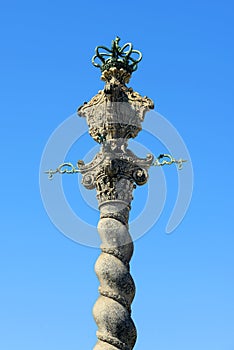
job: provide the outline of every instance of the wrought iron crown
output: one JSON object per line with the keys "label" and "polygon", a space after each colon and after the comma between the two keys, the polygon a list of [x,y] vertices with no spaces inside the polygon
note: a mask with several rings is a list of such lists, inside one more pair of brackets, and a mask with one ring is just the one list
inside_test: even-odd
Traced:
{"label": "wrought iron crown", "polygon": [[[120,38],[116,36],[116,40],[112,40],[112,44],[111,49],[104,46],[97,46],[95,50],[95,54],[92,59],[93,66],[100,68],[102,72],[111,68],[111,67],[115,67],[118,69],[122,68],[131,74],[131,73],[137,69],[137,64],[141,61],[142,57],[141,52],[137,50],[133,50],[133,46],[132,43],[127,43],[121,47],[119,45]],[[132,54],[135,54],[139,57],[135,58],[131,57]],[[104,52],[99,52],[100,48],[106,51]],[[98,63],[96,61],[97,58],[102,62]]]}

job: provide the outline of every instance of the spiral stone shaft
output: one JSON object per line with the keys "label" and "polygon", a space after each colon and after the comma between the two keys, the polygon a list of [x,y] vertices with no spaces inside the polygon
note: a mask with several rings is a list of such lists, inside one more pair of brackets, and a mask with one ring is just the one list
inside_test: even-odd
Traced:
{"label": "spiral stone shaft", "polygon": [[[126,225],[119,220],[114,218],[101,218],[98,225],[98,229],[102,242],[101,248],[102,252],[97,261],[95,267],[95,271],[100,282],[99,291],[100,295],[93,309],[93,314],[98,327],[97,335],[98,341],[93,350],[129,350],[133,349],[136,339],[136,329],[131,316],[131,304],[135,294],[135,285],[129,271],[129,264],[133,251],[133,244]],[[113,204],[111,209],[113,210]]]}
{"label": "spiral stone shaft", "polygon": [[[129,263],[133,253],[133,243],[128,230],[128,225],[129,213],[131,206],[131,202],[133,198],[132,194],[136,184],[141,185],[147,182],[147,170],[153,160],[152,156],[142,159],[138,158],[121,143],[121,148],[118,148],[118,140],[112,139],[106,142],[102,147],[101,152],[97,154],[91,163],[87,164],[82,164],[80,168],[83,174],[82,181],[85,187],[89,189],[96,188],[100,212],[100,219],[98,225],[98,230],[101,240],[101,253],[95,265],[95,271],[100,282],[99,291],[100,295],[93,309],[93,314],[98,327],[97,336],[98,340],[94,350],[132,350],[136,341],[136,329],[131,316],[131,306],[135,293],[135,285],[129,271]],[[115,150],[113,153],[111,149]]]}

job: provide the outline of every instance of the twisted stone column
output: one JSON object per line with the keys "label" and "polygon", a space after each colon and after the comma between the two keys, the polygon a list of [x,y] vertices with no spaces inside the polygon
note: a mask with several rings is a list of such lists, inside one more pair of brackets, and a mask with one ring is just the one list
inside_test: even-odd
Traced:
{"label": "twisted stone column", "polygon": [[[129,262],[132,256],[133,250],[133,244],[130,235],[128,231],[128,227],[119,216],[119,203],[106,203],[101,208],[101,217],[98,225],[98,229],[102,242],[101,248],[102,252],[97,261],[95,267],[95,271],[100,282],[99,291],[100,295],[93,309],[93,314],[98,327],[97,335],[98,341],[93,350],[129,350],[133,349],[136,339],[136,330],[131,315],[131,306],[135,293],[135,285],[129,271]],[[116,212],[116,217],[113,216],[115,210]]]}
{"label": "twisted stone column", "polygon": [[[129,263],[133,253],[133,243],[128,230],[128,225],[129,213],[131,206],[131,202],[133,198],[132,193],[137,184],[142,185],[147,182],[148,175],[147,170],[154,158],[150,155],[144,159],[137,158],[130,150],[126,149],[126,143],[121,142],[121,147],[118,146],[119,140],[111,139],[106,142],[102,147],[101,152],[97,154],[92,162],[88,164],[80,164],[80,169],[83,174],[82,182],[87,189],[96,188],[100,212],[100,220],[98,224],[98,231],[102,242],[101,247],[101,254],[97,260],[95,267],[95,271],[100,282],[99,291],[100,295],[93,309],[93,314],[98,327],[97,335],[98,341],[93,350],[132,350],[136,341],[136,329],[131,316],[131,306],[135,293],[135,285],[129,271]],[[114,148],[114,152],[110,151]]]}

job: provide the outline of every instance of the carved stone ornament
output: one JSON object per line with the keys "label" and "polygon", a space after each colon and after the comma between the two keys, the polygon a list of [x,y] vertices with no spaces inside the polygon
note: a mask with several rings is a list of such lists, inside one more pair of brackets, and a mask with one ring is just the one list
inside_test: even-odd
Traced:
{"label": "carved stone ornament", "polygon": [[116,67],[113,67],[102,73],[102,78],[106,83],[104,89],[102,90],[88,102],[84,103],[78,110],[79,115],[86,118],[89,128],[89,133],[95,141],[100,142],[101,136],[105,139],[121,138],[124,139],[132,138],[136,137],[141,128],[141,123],[143,122],[146,112],[155,107],[152,100],[146,96],[142,97],[138,92],[135,92],[132,88],[128,88],[125,84],[130,78],[129,73],[121,68],[119,71]]}

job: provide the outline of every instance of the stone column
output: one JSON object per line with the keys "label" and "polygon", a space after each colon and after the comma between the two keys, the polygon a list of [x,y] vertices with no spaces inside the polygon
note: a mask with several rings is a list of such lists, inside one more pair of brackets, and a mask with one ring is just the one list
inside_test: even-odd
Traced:
{"label": "stone column", "polygon": [[[98,231],[102,241],[101,248],[101,254],[96,262],[95,269],[97,275],[100,282],[99,291],[100,295],[94,307],[93,311],[94,317],[98,327],[97,335],[98,341],[94,349],[97,350],[129,350],[133,349],[136,339],[136,329],[131,317],[131,306],[135,293],[135,285],[129,271],[129,263],[133,253],[133,244],[128,229],[129,210],[130,212],[133,191],[136,185],[142,185],[147,182],[148,175],[147,170],[152,163],[153,157],[150,155],[144,159],[137,158],[131,151],[124,148],[124,143],[121,142],[121,148],[113,147],[119,140],[110,139],[106,141],[100,152],[91,163],[86,165],[80,163],[80,169],[83,176],[82,181],[85,187],[89,189],[96,188],[100,212],[100,219],[98,225]],[[110,152],[110,143],[116,152]]]}
{"label": "stone column", "polygon": [[[107,349],[112,350],[120,349],[129,350],[133,348],[136,340],[136,330],[131,315],[131,304],[135,294],[135,285],[129,271],[129,262],[132,256],[133,250],[133,244],[128,229],[128,224],[129,206],[121,200],[108,200],[100,205],[100,220],[98,224],[98,229],[102,242],[101,248],[102,252],[97,261],[95,267],[96,273],[100,282],[99,291],[100,295],[93,309],[93,314],[98,327],[97,335],[98,341],[94,349],[101,350]],[[127,191],[126,195],[130,197],[134,185],[130,180],[120,179],[114,188],[116,191],[116,196],[118,199],[118,191],[121,197],[121,187]]]}
{"label": "stone column", "polygon": [[[101,253],[95,265],[95,271],[100,282],[99,291],[100,295],[93,308],[93,314],[98,327],[97,336],[98,340],[93,350],[132,350],[136,341],[136,329],[131,316],[131,306],[135,293],[135,285],[129,270],[129,263],[133,253],[133,243],[128,228],[129,213],[133,196],[133,191],[136,186],[146,184],[148,177],[148,169],[153,161],[153,156],[149,154],[144,158],[140,158],[128,149],[128,139],[136,137],[141,128],[141,124],[147,111],[153,107],[153,102],[148,97],[143,97],[132,89],[126,86],[136,66],[137,61],[130,58],[131,52],[139,52],[133,50],[131,44],[125,44],[123,48],[118,47],[118,37],[112,44],[112,49],[108,51],[111,58],[104,59],[97,47],[95,56],[101,60],[102,65],[94,64],[101,68],[102,72],[101,78],[105,81],[104,89],[78,109],[78,115],[86,118],[89,128],[89,132],[93,139],[101,144],[100,151],[89,164],[84,164],[81,160],[78,164],[82,176],[82,183],[88,189],[96,189],[100,212],[100,219],[98,225],[98,231],[101,238]],[[129,50],[124,52],[126,45],[130,45]]]}

